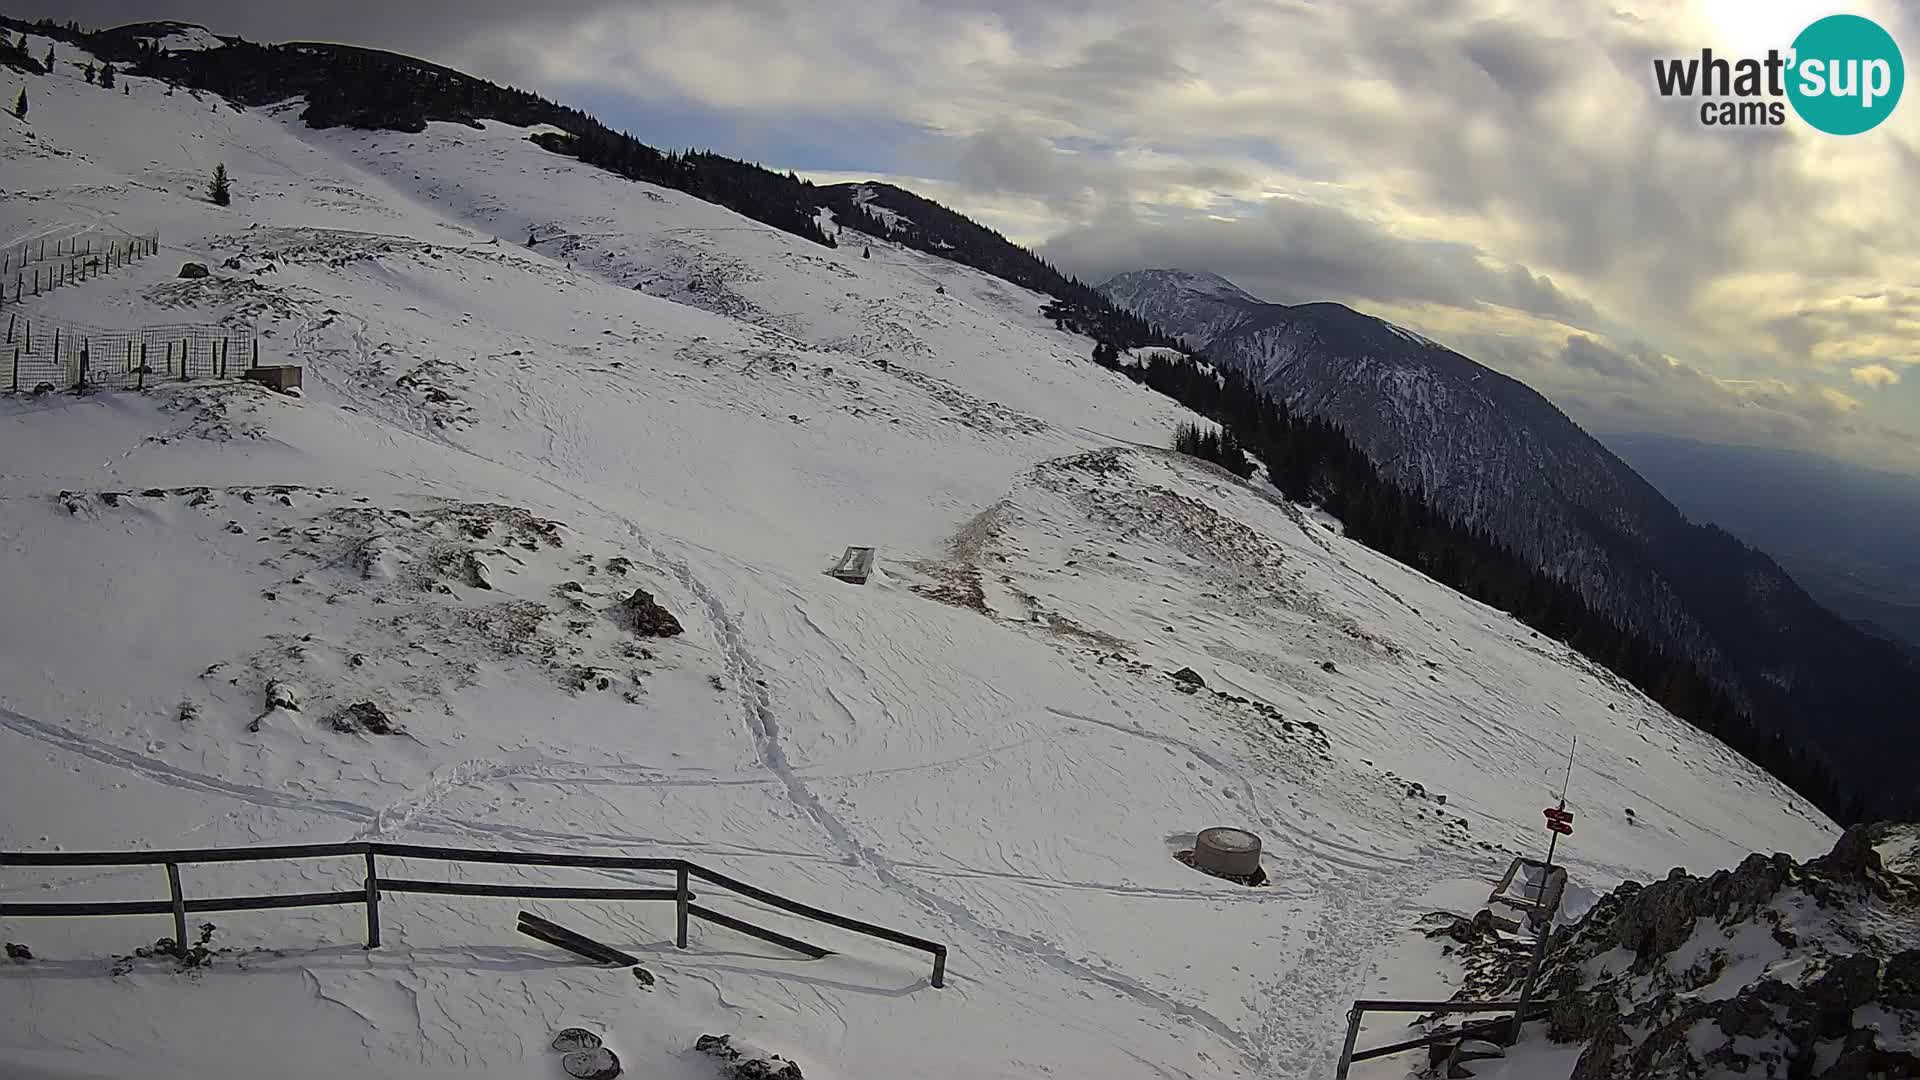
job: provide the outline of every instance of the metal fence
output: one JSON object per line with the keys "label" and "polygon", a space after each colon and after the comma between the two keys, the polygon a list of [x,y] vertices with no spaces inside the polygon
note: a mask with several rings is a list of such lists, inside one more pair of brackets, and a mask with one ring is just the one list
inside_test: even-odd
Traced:
{"label": "metal fence", "polygon": [[[1414,1001],[1362,999],[1355,1001],[1348,1014],[1348,1024],[1341,1056],[1336,1065],[1335,1080],[1346,1080],[1351,1065],[1376,1058],[1443,1043],[1459,1044],[1463,1042],[1482,1039],[1500,1040],[1509,1046],[1518,1040],[1520,1027],[1525,1022],[1542,1018],[1551,1011],[1554,1002],[1502,1001]],[[1512,1017],[1463,1025],[1408,1040],[1363,1050],[1355,1049],[1362,1019],[1367,1012],[1442,1014],[1451,1015],[1496,1012],[1513,1012]],[[1453,1072],[1451,1059],[1445,1075],[1462,1075]]]}
{"label": "metal fence", "polygon": [[137,236],[85,234],[59,240],[40,240],[0,249],[0,308],[21,304],[28,299],[120,269],[132,262],[159,252],[158,233]]}
{"label": "metal fence", "polygon": [[25,392],[86,387],[100,389],[140,389],[167,380],[238,377],[259,363],[258,338],[254,328],[198,324],[171,324],[129,329],[104,329],[29,317],[21,311],[0,315],[7,336],[0,346],[0,392]]}
{"label": "metal fence", "polygon": [[[612,901],[670,901],[676,905],[676,946],[687,948],[689,919],[694,917],[819,959],[830,951],[696,903],[689,879],[698,879],[758,903],[813,921],[929,953],[933,959],[930,986],[943,988],[948,949],[944,944],[821,909],[768,891],[684,859],[433,847],[377,841],[351,841],[327,844],[109,852],[0,852],[0,867],[164,866],[170,894],[166,900],[106,902],[0,902],[0,918],[155,915],[172,914],[175,950],[185,952],[187,913],[346,905],[365,905],[367,949],[381,945],[380,904],[384,893]],[[365,876],[356,888],[326,892],[187,898],[179,869],[187,865],[343,857],[364,860]],[[382,875],[377,858],[674,873],[673,886],[656,888],[565,887],[419,880]]]}

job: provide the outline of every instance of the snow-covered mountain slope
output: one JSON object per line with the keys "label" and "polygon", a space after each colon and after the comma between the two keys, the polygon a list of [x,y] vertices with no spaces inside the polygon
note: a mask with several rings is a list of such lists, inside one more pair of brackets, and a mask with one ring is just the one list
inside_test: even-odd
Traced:
{"label": "snow-covered mountain slope", "polygon": [[1904,808],[1914,794],[1910,775],[1884,749],[1907,728],[1911,700],[1920,693],[1920,662],[1822,608],[1771,559],[1715,527],[1693,524],[1642,478],[1536,391],[1405,328],[1333,303],[1282,305],[1259,302],[1217,276],[1150,269],[1117,276],[1100,287],[1109,298],[1181,336],[1224,370],[1239,372],[1298,412],[1336,423],[1390,478],[1454,520],[1486,532],[1537,568],[1575,587],[1592,606],[1712,675],[1767,728],[1818,752],[1869,805]]}
{"label": "snow-covered mountain slope", "polygon": [[[713,903],[836,950],[811,963],[709,925],[678,952],[665,906],[535,902],[527,905],[642,957],[659,985],[578,963],[513,932],[513,901],[390,895],[381,949],[362,951],[357,907],[215,915],[210,967],[117,957],[165,931],[166,918],[0,920],[35,959],[0,965],[0,1071],[33,1075],[557,1076],[548,1040],[569,1023],[601,1029],[635,1076],[712,1077],[694,1039],[727,1031],[794,1058],[809,1077],[1306,1076],[1328,1068],[1347,1000],[1402,976],[1387,944],[1437,897],[1470,892],[1539,839],[1537,817],[1577,733],[1580,836],[1562,851],[1588,893],[1674,866],[1729,866],[1754,848],[1824,851],[1836,830],[1797,797],[1562,646],[1342,538],[1338,526],[1196,461],[1156,450],[1188,414],[1083,359],[1090,346],[1039,317],[1042,296],[883,242],[827,250],[678,194],[620,180],[534,146],[518,128],[433,125],[421,135],[305,130],[296,106],[251,112],[123,75],[130,94],[100,92],[65,66],[33,84],[30,121],[0,124],[0,240],[158,229],[164,255],[24,304],[21,317],[99,325],[255,319],[265,361],[305,365],[302,399],[235,382],[0,403],[0,849],[75,850],[384,838],[525,849],[684,855],[790,896],[949,943],[949,988],[930,989],[922,957],[722,897]],[[360,868],[345,861],[188,867],[188,895],[355,888]],[[0,871],[5,900],[151,899],[166,894],[157,870]],[[1216,823],[1260,832],[1270,885],[1249,889],[1194,873],[1171,856]],[[638,638],[619,611],[636,588],[654,595],[686,632]],[[847,544],[877,545],[880,573],[860,587],[822,573]],[[551,884],[617,877],[492,867],[471,879]],[[234,205],[209,205],[203,177],[220,161],[234,174]],[[268,684],[298,687],[299,708],[268,709]],[[172,276],[186,258],[215,268],[204,280]]]}
{"label": "snow-covered mountain slope", "polygon": [[1193,348],[1201,348],[1254,317],[1264,303],[1217,274],[1176,269],[1153,269],[1121,273],[1100,284],[1099,291],[1119,306],[1181,336]]}

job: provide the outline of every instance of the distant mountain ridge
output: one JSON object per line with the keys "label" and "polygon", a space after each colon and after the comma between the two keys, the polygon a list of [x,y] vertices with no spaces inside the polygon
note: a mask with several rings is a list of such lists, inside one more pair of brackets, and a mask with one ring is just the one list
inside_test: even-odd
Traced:
{"label": "distant mountain ridge", "polygon": [[1184,339],[1219,368],[1243,373],[1296,411],[1340,426],[1394,481],[1421,493],[1434,508],[1506,545],[1552,576],[1569,583],[1593,606],[1702,666],[1771,729],[1803,738],[1851,777],[1888,799],[1912,799],[1914,781],[1886,750],[1912,734],[1912,701],[1920,701],[1920,669],[1912,654],[1823,609],[1770,558],[1716,527],[1692,523],[1651,485],[1533,389],[1402,327],[1334,303],[1284,305],[1261,302],[1219,276],[1157,268],[1118,275],[1099,286],[1105,296]]}

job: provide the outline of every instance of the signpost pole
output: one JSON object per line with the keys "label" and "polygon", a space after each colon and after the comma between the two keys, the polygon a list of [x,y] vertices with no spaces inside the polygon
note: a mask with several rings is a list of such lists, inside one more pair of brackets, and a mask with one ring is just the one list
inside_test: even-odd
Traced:
{"label": "signpost pole", "polygon": [[1517,1007],[1506,1041],[1507,1046],[1518,1044],[1530,1005],[1535,985],[1543,964],[1552,929],[1553,912],[1544,907],[1545,891],[1554,868],[1553,862],[1559,835],[1572,835],[1573,814],[1565,809],[1566,793],[1570,783],[1572,764],[1577,741],[1576,737],[1570,749],[1566,773],[1557,806],[1543,811],[1551,837],[1545,863],[1540,869],[1535,898],[1535,912],[1539,919],[1535,927],[1536,941],[1528,972],[1519,996]]}

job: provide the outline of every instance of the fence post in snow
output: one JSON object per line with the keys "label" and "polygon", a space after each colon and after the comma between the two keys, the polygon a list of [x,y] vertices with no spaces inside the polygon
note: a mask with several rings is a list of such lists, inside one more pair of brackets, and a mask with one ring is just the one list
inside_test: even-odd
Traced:
{"label": "fence post in snow", "polygon": [[258,339],[256,335],[252,342],[252,354],[250,368],[257,368],[259,359]]}
{"label": "fence post in snow", "polygon": [[147,371],[147,345],[144,340],[140,343],[139,352],[139,365],[137,369],[136,389],[144,391],[144,377]]}
{"label": "fence post in snow", "polygon": [[369,949],[378,947],[381,943],[378,907],[379,899],[379,882],[373,849],[369,846],[365,854],[366,874],[365,882],[366,900],[367,942],[365,947]]}
{"label": "fence post in snow", "polygon": [[188,340],[183,338],[181,342],[181,380],[185,382],[188,378],[189,360]]}
{"label": "fence post in snow", "polygon": [[175,926],[175,947],[176,955],[185,957],[186,953],[186,925],[183,893],[177,863],[165,863],[169,882],[170,895]]}
{"label": "fence post in snow", "polygon": [[676,945],[680,948],[686,948],[688,939],[689,895],[688,869],[684,864],[676,868]]}

